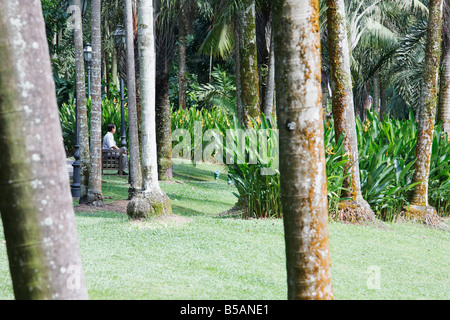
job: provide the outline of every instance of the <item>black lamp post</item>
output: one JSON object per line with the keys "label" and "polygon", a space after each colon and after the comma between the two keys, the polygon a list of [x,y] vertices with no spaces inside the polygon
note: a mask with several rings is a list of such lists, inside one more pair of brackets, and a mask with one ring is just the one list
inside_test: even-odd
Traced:
{"label": "black lamp post", "polygon": [[[125,122],[124,101],[125,101],[124,96],[124,81],[120,76],[120,81],[121,103],[121,143],[122,147],[126,147],[126,141]],[[115,42],[117,48],[125,47],[126,43],[126,35],[124,27],[122,25],[118,25],[118,26],[113,35]]]}
{"label": "black lamp post", "polygon": [[87,43],[84,49],[84,58],[87,65],[88,83],[88,96],[90,99],[91,95],[91,70],[92,52],[92,48],[89,43]]}

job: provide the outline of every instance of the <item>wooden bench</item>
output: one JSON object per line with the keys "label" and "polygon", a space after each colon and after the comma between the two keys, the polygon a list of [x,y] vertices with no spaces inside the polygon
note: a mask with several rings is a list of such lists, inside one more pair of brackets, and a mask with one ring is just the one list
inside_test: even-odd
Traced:
{"label": "wooden bench", "polygon": [[123,175],[123,168],[121,159],[124,152],[122,149],[102,149],[102,175],[104,170],[118,170],[119,175]]}

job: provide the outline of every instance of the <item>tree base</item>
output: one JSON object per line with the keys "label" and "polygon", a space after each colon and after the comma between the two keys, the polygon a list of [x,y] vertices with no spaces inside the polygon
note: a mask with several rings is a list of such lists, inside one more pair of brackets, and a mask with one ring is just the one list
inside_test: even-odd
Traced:
{"label": "tree base", "polygon": [[140,192],[136,192],[134,197],[132,198],[127,207],[127,214],[131,219],[138,220],[147,219],[153,217],[157,217],[163,215],[168,215],[172,214],[171,202],[169,198],[161,189],[157,188],[150,191]]}
{"label": "tree base", "polygon": [[90,194],[82,196],[81,196],[79,200],[79,204],[87,205],[92,206],[99,207],[103,207],[103,196],[100,194]]}
{"label": "tree base", "polygon": [[334,218],[339,221],[348,223],[357,224],[363,224],[372,223],[376,221],[376,217],[369,204],[362,197],[358,197],[354,200],[346,200],[339,203],[337,211]]}
{"label": "tree base", "polygon": [[404,207],[404,211],[402,211],[397,220],[397,221],[401,222],[406,221],[411,221],[421,223],[430,226],[443,229],[447,229],[448,228],[443,221],[439,216],[435,208],[431,206],[409,205],[406,207]]}

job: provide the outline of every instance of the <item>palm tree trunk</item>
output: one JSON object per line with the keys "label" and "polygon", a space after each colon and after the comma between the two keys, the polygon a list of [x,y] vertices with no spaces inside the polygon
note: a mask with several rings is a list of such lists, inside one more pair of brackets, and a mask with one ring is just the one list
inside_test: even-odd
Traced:
{"label": "palm tree trunk", "polygon": [[288,299],[333,299],[329,254],[327,196],[327,183],[325,165],[323,114],[321,102],[321,64],[318,4],[318,0],[309,1],[285,0],[274,5],[274,18],[277,96],[277,113],[279,126],[281,195],[282,200],[285,234],[288,295]]}
{"label": "palm tree trunk", "polygon": [[377,112],[379,115],[380,111],[380,85],[379,72],[378,70],[374,73],[373,80],[373,108],[372,110]]}
{"label": "palm tree trunk", "polygon": [[181,9],[180,17],[179,22],[179,47],[178,45],[179,51],[178,53],[179,61],[179,109],[186,109],[186,21],[185,10]]}
{"label": "palm tree trunk", "polygon": [[240,48],[240,22],[236,17],[234,25],[235,47],[235,62],[236,84],[236,106],[237,116],[239,123],[243,126],[247,126],[246,120],[247,116],[247,110],[244,110],[241,99],[241,87],[240,64],[240,54],[239,56]]}
{"label": "palm tree trunk", "polygon": [[438,92],[438,73],[441,51],[441,40],[443,13],[443,0],[430,0],[429,5],[429,16],[425,57],[424,72],[423,103],[420,110],[419,123],[416,150],[416,157],[415,168],[413,176],[413,183],[421,182],[414,187],[410,203],[406,209],[405,217],[432,224],[439,224],[440,220],[435,209],[428,204],[428,183],[433,135]]}
{"label": "palm tree trunk", "polygon": [[91,118],[90,151],[90,167],[88,193],[86,199],[80,198],[80,203],[85,203],[89,205],[99,206],[103,206],[102,183],[102,158],[101,148],[102,144],[101,127],[101,98],[102,94],[101,89],[101,67],[102,63],[101,54],[101,0],[92,0],[91,4],[92,10],[92,47],[93,51],[92,58],[92,81],[91,104]]}
{"label": "palm tree trunk", "polygon": [[14,293],[16,300],[53,300],[88,299],[81,259],[67,171],[53,78],[42,10],[40,1],[13,0],[0,2],[0,55],[2,62],[0,66],[0,141],[2,148],[0,155],[0,208]]}
{"label": "palm tree trunk", "polygon": [[239,43],[240,66],[240,97],[243,108],[247,111],[249,116],[257,119],[260,115],[259,77],[258,75],[257,54],[256,35],[255,12],[255,0],[244,0],[243,3],[244,8],[243,11],[239,11],[240,29]]}
{"label": "palm tree trunk", "polygon": [[153,216],[158,216],[164,214],[168,214],[172,213],[170,200],[165,193],[161,190],[158,179],[157,147],[156,144],[156,110],[155,106],[156,98],[155,90],[156,68],[156,59],[153,11],[153,0],[138,0],[138,43],[139,59],[142,115],[142,125],[141,130],[142,152],[141,156],[142,166],[142,175],[143,181],[142,188],[142,192],[136,195],[129,203],[127,209],[127,214],[133,219],[143,219]]}
{"label": "palm tree trunk", "polygon": [[133,13],[131,0],[125,0],[126,42],[127,87],[129,132],[129,142],[130,146],[129,150],[130,158],[130,176],[129,199],[132,199],[135,194],[142,187],[142,175],[140,161],[139,133],[138,126],[136,95],[136,74],[135,59],[134,36]]}
{"label": "palm tree trunk", "polygon": [[81,0],[74,0],[73,5],[78,7],[80,10],[75,10],[75,24],[74,33],[75,55],[76,81],[76,89],[77,117],[80,154],[80,190],[81,188],[80,197],[87,197],[89,179],[90,162],[89,137],[89,129],[87,113],[85,82],[85,71],[83,49],[83,35],[81,19]]}
{"label": "palm tree trunk", "polygon": [[345,132],[344,146],[345,151],[349,158],[346,168],[351,175],[344,180],[344,187],[350,191],[344,191],[343,197],[351,198],[351,201],[344,201],[340,203],[339,210],[339,216],[343,219],[354,221],[365,220],[370,221],[374,220],[374,214],[369,205],[362,197],[361,193],[358,152],[352,86],[352,80],[350,70],[349,50],[347,34],[344,0],[327,0],[328,7],[327,11],[328,43],[328,50],[330,55],[332,92],[332,107],[335,129],[335,139],[337,140]]}
{"label": "palm tree trunk", "polygon": [[158,165],[158,176],[159,180],[169,180],[173,178],[172,171],[173,164],[172,157],[172,142],[170,101],[169,96],[169,71],[168,69],[163,73],[158,75],[156,81],[156,127],[157,143]]}
{"label": "palm tree trunk", "polygon": [[437,121],[442,121],[443,125],[443,129],[447,134],[450,138],[450,31],[446,34],[445,48],[443,53],[442,62],[442,67],[440,77],[440,90],[438,112]]}
{"label": "palm tree trunk", "polygon": [[271,27],[270,36],[269,61],[267,80],[267,84],[265,93],[264,106],[263,110],[266,117],[270,117],[271,114],[274,113],[274,103],[275,81],[275,65],[274,46],[273,31]]}

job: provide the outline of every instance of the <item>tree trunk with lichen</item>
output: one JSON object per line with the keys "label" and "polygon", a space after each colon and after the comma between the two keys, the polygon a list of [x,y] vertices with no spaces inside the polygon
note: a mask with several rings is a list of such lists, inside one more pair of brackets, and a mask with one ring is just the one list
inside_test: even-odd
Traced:
{"label": "tree trunk with lichen", "polygon": [[418,131],[416,150],[416,157],[415,168],[412,183],[420,182],[414,188],[413,192],[410,199],[410,203],[405,209],[404,214],[406,218],[434,225],[440,224],[440,220],[434,208],[428,205],[428,183],[435,117],[438,94],[438,75],[441,50],[441,41],[443,10],[443,0],[430,0],[429,5],[429,19],[428,23],[424,70],[424,83],[422,95],[422,104],[420,109]]}
{"label": "tree trunk with lichen", "polygon": [[318,0],[307,1],[285,0],[274,4],[275,59],[275,68],[277,88],[277,114],[279,126],[281,192],[285,233],[288,292],[288,299],[333,299],[330,265],[328,232],[327,193],[327,182],[325,164],[323,117],[321,94],[321,72]]}
{"label": "tree trunk with lichen", "polygon": [[440,75],[440,84],[438,114],[437,118],[438,122],[442,121],[444,130],[450,139],[450,29],[446,32],[444,44],[445,43],[442,60],[442,67]]}
{"label": "tree trunk with lichen", "polygon": [[158,165],[158,176],[159,180],[169,180],[173,178],[172,170],[173,166],[172,156],[172,139],[170,106],[169,91],[169,70],[156,79],[156,131],[157,143]]}
{"label": "tree trunk with lichen", "polygon": [[138,42],[140,74],[141,100],[142,112],[141,116],[142,120],[141,134],[142,148],[142,153],[141,157],[142,165],[142,179],[143,177],[142,191],[135,195],[128,205],[127,210],[127,214],[133,219],[144,219],[154,216],[172,213],[170,198],[161,190],[158,179],[158,172],[156,134],[155,90],[156,68],[154,26],[153,11],[153,0],[138,0]]}
{"label": "tree trunk with lichen", "polygon": [[75,62],[76,74],[76,97],[77,119],[79,146],[80,172],[80,196],[83,197],[87,196],[89,181],[90,160],[89,139],[89,127],[88,122],[85,83],[85,70],[83,48],[83,36],[81,10],[81,0],[74,0],[73,4],[77,9],[74,10],[74,22],[75,20],[74,29]]}
{"label": "tree trunk with lichen", "polygon": [[2,62],[0,66],[0,141],[2,148],[0,155],[0,209],[14,294],[16,300],[53,300],[88,299],[84,278],[68,177],[52,72],[43,16],[40,1],[13,0],[0,2],[0,58]]}
{"label": "tree trunk with lichen", "polygon": [[88,205],[99,206],[103,206],[102,183],[102,155],[101,148],[102,144],[101,117],[102,112],[101,107],[102,98],[101,71],[101,66],[102,62],[101,55],[101,0],[92,0],[91,5],[92,9],[92,70],[91,114],[90,139],[90,166],[88,190],[86,197],[81,197],[80,202]]}
{"label": "tree trunk with lichen", "polygon": [[334,121],[336,142],[342,134],[346,134],[343,142],[345,152],[349,158],[346,168],[350,174],[344,181],[344,188],[349,189],[343,191],[343,197],[352,199],[348,201],[344,201],[339,204],[339,210],[338,215],[341,219],[352,222],[374,221],[374,214],[369,205],[362,197],[360,184],[359,159],[357,144],[356,128],[350,67],[348,39],[347,35],[345,9],[344,0],[327,0],[327,6],[328,50],[330,56],[332,95],[332,110]]}
{"label": "tree trunk with lichen", "polygon": [[244,112],[255,119],[259,117],[261,113],[260,108],[259,83],[257,56],[256,31],[255,16],[255,0],[243,0],[243,10],[238,12],[239,18],[239,25],[240,29],[239,42],[240,85],[240,88],[238,88],[242,105]]}
{"label": "tree trunk with lichen", "polygon": [[142,185],[142,177],[140,161],[139,133],[138,126],[136,91],[136,69],[135,62],[134,29],[132,3],[132,0],[125,0],[126,42],[127,88],[128,111],[129,127],[129,148],[130,160],[129,173],[130,177],[129,198],[130,200],[139,191]]}

